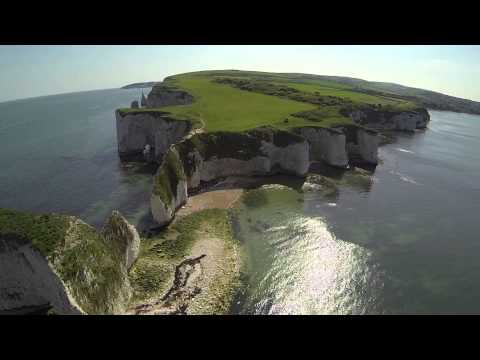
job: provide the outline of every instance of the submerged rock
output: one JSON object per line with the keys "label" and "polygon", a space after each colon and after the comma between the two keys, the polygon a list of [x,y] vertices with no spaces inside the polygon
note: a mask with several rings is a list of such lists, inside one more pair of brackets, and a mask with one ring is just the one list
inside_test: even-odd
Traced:
{"label": "submerged rock", "polygon": [[320,175],[312,174],[307,176],[306,180],[302,187],[302,192],[319,192],[327,196],[334,195],[338,194],[338,188],[335,181]]}

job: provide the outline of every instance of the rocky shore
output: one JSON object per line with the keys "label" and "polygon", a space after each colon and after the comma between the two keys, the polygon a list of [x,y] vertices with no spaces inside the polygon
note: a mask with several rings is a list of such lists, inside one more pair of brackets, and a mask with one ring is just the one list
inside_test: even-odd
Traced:
{"label": "rocky shore", "polygon": [[353,122],[334,127],[302,126],[285,129],[272,126],[263,126],[243,131],[202,131],[204,123],[176,117],[161,109],[167,106],[192,104],[196,98],[186,91],[157,83],[149,95],[129,108],[115,111],[119,157],[123,160],[140,159],[158,167],[154,176],[150,204],[152,216],[161,231],[147,239],[141,239],[135,228],[119,212],[113,212],[99,232],[78,218],[62,215],[35,215],[0,209],[0,313],[107,314],[227,314],[237,289],[241,284],[243,257],[240,243],[234,238],[231,208],[243,195],[242,184],[275,176],[284,176],[299,179],[301,191],[321,191],[331,195],[336,189],[327,179],[308,175],[312,166],[320,163],[340,171],[349,169],[362,186],[369,186],[369,178],[356,165],[375,166],[379,161],[377,153],[384,131],[412,131],[425,128],[429,120],[428,110],[418,108],[401,111],[389,111],[371,106],[353,109],[347,114]]}

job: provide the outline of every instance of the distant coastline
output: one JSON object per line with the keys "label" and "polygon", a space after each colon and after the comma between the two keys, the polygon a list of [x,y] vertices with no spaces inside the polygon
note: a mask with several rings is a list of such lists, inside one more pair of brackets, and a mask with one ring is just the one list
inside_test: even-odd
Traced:
{"label": "distant coastline", "polygon": [[154,86],[157,82],[156,81],[152,81],[150,82],[134,83],[121,87],[121,89],[125,89],[142,88],[149,88]]}

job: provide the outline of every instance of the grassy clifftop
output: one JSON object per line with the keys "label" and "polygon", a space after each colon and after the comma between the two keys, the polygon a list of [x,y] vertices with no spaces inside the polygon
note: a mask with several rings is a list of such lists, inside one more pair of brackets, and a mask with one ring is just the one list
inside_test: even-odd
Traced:
{"label": "grassy clifftop", "polygon": [[301,74],[283,74],[227,70],[220,71],[208,71],[180,74],[166,78],[162,85],[186,91],[195,98],[193,104],[164,107],[160,110],[168,112],[175,118],[192,120],[204,124],[205,131],[243,131],[262,126],[271,126],[286,130],[301,126],[332,127],[354,124],[345,113],[345,109],[373,108],[380,111],[401,111],[414,109],[419,107],[413,102],[384,94],[373,95],[358,91],[356,86]]}
{"label": "grassy clifftop", "polygon": [[55,269],[64,283],[68,286],[71,293],[83,310],[89,314],[96,314],[115,313],[120,311],[128,299],[130,289],[126,284],[126,270],[121,268],[121,261],[120,256],[112,243],[107,241],[98,231],[82,221],[71,216],[56,214],[39,215],[0,208],[0,236],[7,239],[14,236],[28,242],[46,258]]}

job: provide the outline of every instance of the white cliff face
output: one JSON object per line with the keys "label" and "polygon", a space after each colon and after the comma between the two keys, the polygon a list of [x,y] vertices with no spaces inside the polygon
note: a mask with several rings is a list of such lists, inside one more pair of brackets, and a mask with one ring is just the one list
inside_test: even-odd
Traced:
{"label": "white cliff face", "polygon": [[133,112],[123,114],[117,109],[116,118],[118,153],[122,156],[141,154],[147,144],[153,148],[156,159],[160,159],[167,151],[171,144],[176,143],[189,134],[191,129],[191,125],[188,121],[172,120],[157,112],[150,113],[145,111]]}
{"label": "white cliff face", "polygon": [[[203,158],[198,149],[194,148],[188,154],[184,154],[184,158],[180,159],[174,145],[162,164],[155,177],[155,183],[160,184],[165,188],[158,191],[153,191],[151,199],[151,211],[154,218],[160,225],[166,225],[171,221],[177,209],[187,202],[187,194],[188,190],[199,186],[201,182],[206,182],[228,176],[247,176],[268,175],[276,173],[294,174],[302,177],[309,171],[309,148],[307,140],[301,141],[296,141],[284,146],[277,146],[272,142],[259,139],[260,145],[257,155],[246,159],[243,154],[238,153],[238,158],[232,157],[236,154],[231,154],[227,157],[222,157],[221,153],[207,159]],[[181,166],[181,174],[173,175],[172,166],[167,165],[174,163]],[[191,171],[185,171],[185,167],[189,167]],[[165,192],[171,195],[166,196]],[[246,135],[237,135],[241,137]]]}
{"label": "white cliff face", "polygon": [[378,155],[379,137],[374,133],[370,131],[362,129],[358,129],[357,134],[358,149],[360,157],[364,162],[372,164],[378,164]]}
{"label": "white cliff face", "polygon": [[262,146],[261,150],[267,157],[270,162],[270,168],[267,172],[272,172],[273,169],[278,168],[283,173],[291,173],[300,176],[304,176],[308,171],[310,165],[309,150],[309,146],[307,141],[292,144],[284,147],[280,147],[268,142],[262,141]]}
{"label": "white cliff face", "polygon": [[[17,219],[29,219],[26,223],[32,222],[38,226],[37,231],[27,227],[24,238],[16,233],[25,231],[20,228],[12,233],[0,233],[0,313],[25,313],[33,310],[52,311],[56,314],[118,314],[124,312],[133,294],[127,271],[139,253],[140,239],[136,230],[118,212],[114,212],[106,224],[103,232],[99,232],[81,220],[71,216],[57,215],[46,215],[47,220],[37,220],[38,216],[17,212],[2,214],[9,217],[13,225]],[[44,244],[51,244],[46,249]]]}
{"label": "white cliff face", "polygon": [[175,195],[170,202],[171,203],[166,203],[165,199],[157,195],[152,194],[150,202],[152,215],[153,217],[160,226],[167,225],[172,220],[174,216],[176,211],[182,206],[187,203],[187,182],[184,180],[178,180],[180,181],[176,184]]}
{"label": "white cliff face", "polygon": [[412,132],[416,129],[417,121],[420,115],[412,113],[403,112],[399,114],[392,117],[390,123],[391,121],[391,129],[401,131],[408,131]]}
{"label": "white cliff face", "polygon": [[112,242],[120,252],[123,258],[125,267],[129,270],[140,253],[140,237],[135,227],[128,222],[118,211],[113,211],[111,215],[105,224],[102,230],[102,233],[106,240]]}
{"label": "white cliff face", "polygon": [[173,145],[167,153],[154,178],[155,185],[150,200],[151,213],[153,217],[159,225],[165,225],[169,223],[178,209],[187,202],[187,181],[182,162],[176,149]]}
{"label": "white cliff face", "polygon": [[0,237],[0,314],[27,312],[36,308],[49,307],[56,313],[71,315],[84,313],[69,293],[67,288],[55,271],[53,267],[38,250],[34,249],[30,242],[19,239]]}
{"label": "white cliff face", "polygon": [[151,91],[148,95],[146,100],[146,104],[148,108],[156,108],[168,106],[180,105],[184,105],[192,103],[194,99],[192,96],[185,91],[165,87],[160,84],[153,87]]}
{"label": "white cliff face", "polygon": [[348,164],[348,158],[346,148],[346,136],[339,131],[335,131],[331,129],[326,129],[309,127],[299,129],[299,134],[308,140],[310,147],[310,161],[324,161],[330,165],[345,168]]}
{"label": "white cliff face", "polygon": [[232,176],[247,176],[266,175],[274,173],[279,173],[294,174],[298,176],[303,176],[308,172],[309,164],[309,147],[306,141],[292,144],[284,147],[276,146],[272,143],[263,141],[258,155],[247,160],[234,158],[230,157],[222,158],[220,154],[207,160],[203,160],[198,152],[193,155],[197,160],[196,165],[196,169],[190,177],[189,186],[193,188],[198,186],[201,181],[210,181],[221,177]]}
{"label": "white cliff face", "polygon": [[370,164],[374,165],[378,164],[378,148],[380,140],[376,131],[359,127],[347,129],[345,130],[349,132],[350,141],[347,142],[346,147],[349,159],[351,164]]}
{"label": "white cliff face", "polygon": [[271,162],[266,156],[257,156],[248,160],[244,160],[232,158],[220,158],[214,157],[204,162],[203,160],[198,170],[200,175],[193,175],[201,181],[210,181],[222,177],[240,175],[251,176],[260,175],[265,175],[271,170]]}
{"label": "white cliff face", "polygon": [[351,112],[350,116],[354,122],[379,130],[392,130],[412,132],[416,129],[422,129],[426,127],[430,119],[428,111],[424,109],[419,109],[411,111],[405,111],[393,114],[388,112],[376,111],[356,110]]}
{"label": "white cliff face", "polygon": [[156,222],[161,226],[166,225],[170,222],[174,215],[174,204],[173,202],[166,204],[163,199],[156,195],[152,195],[150,201],[150,207],[152,215]]}
{"label": "white cliff face", "polygon": [[424,129],[426,128],[428,123],[430,120],[430,115],[427,110],[423,109],[424,110],[418,111],[419,116],[417,118],[416,128],[419,129]]}

